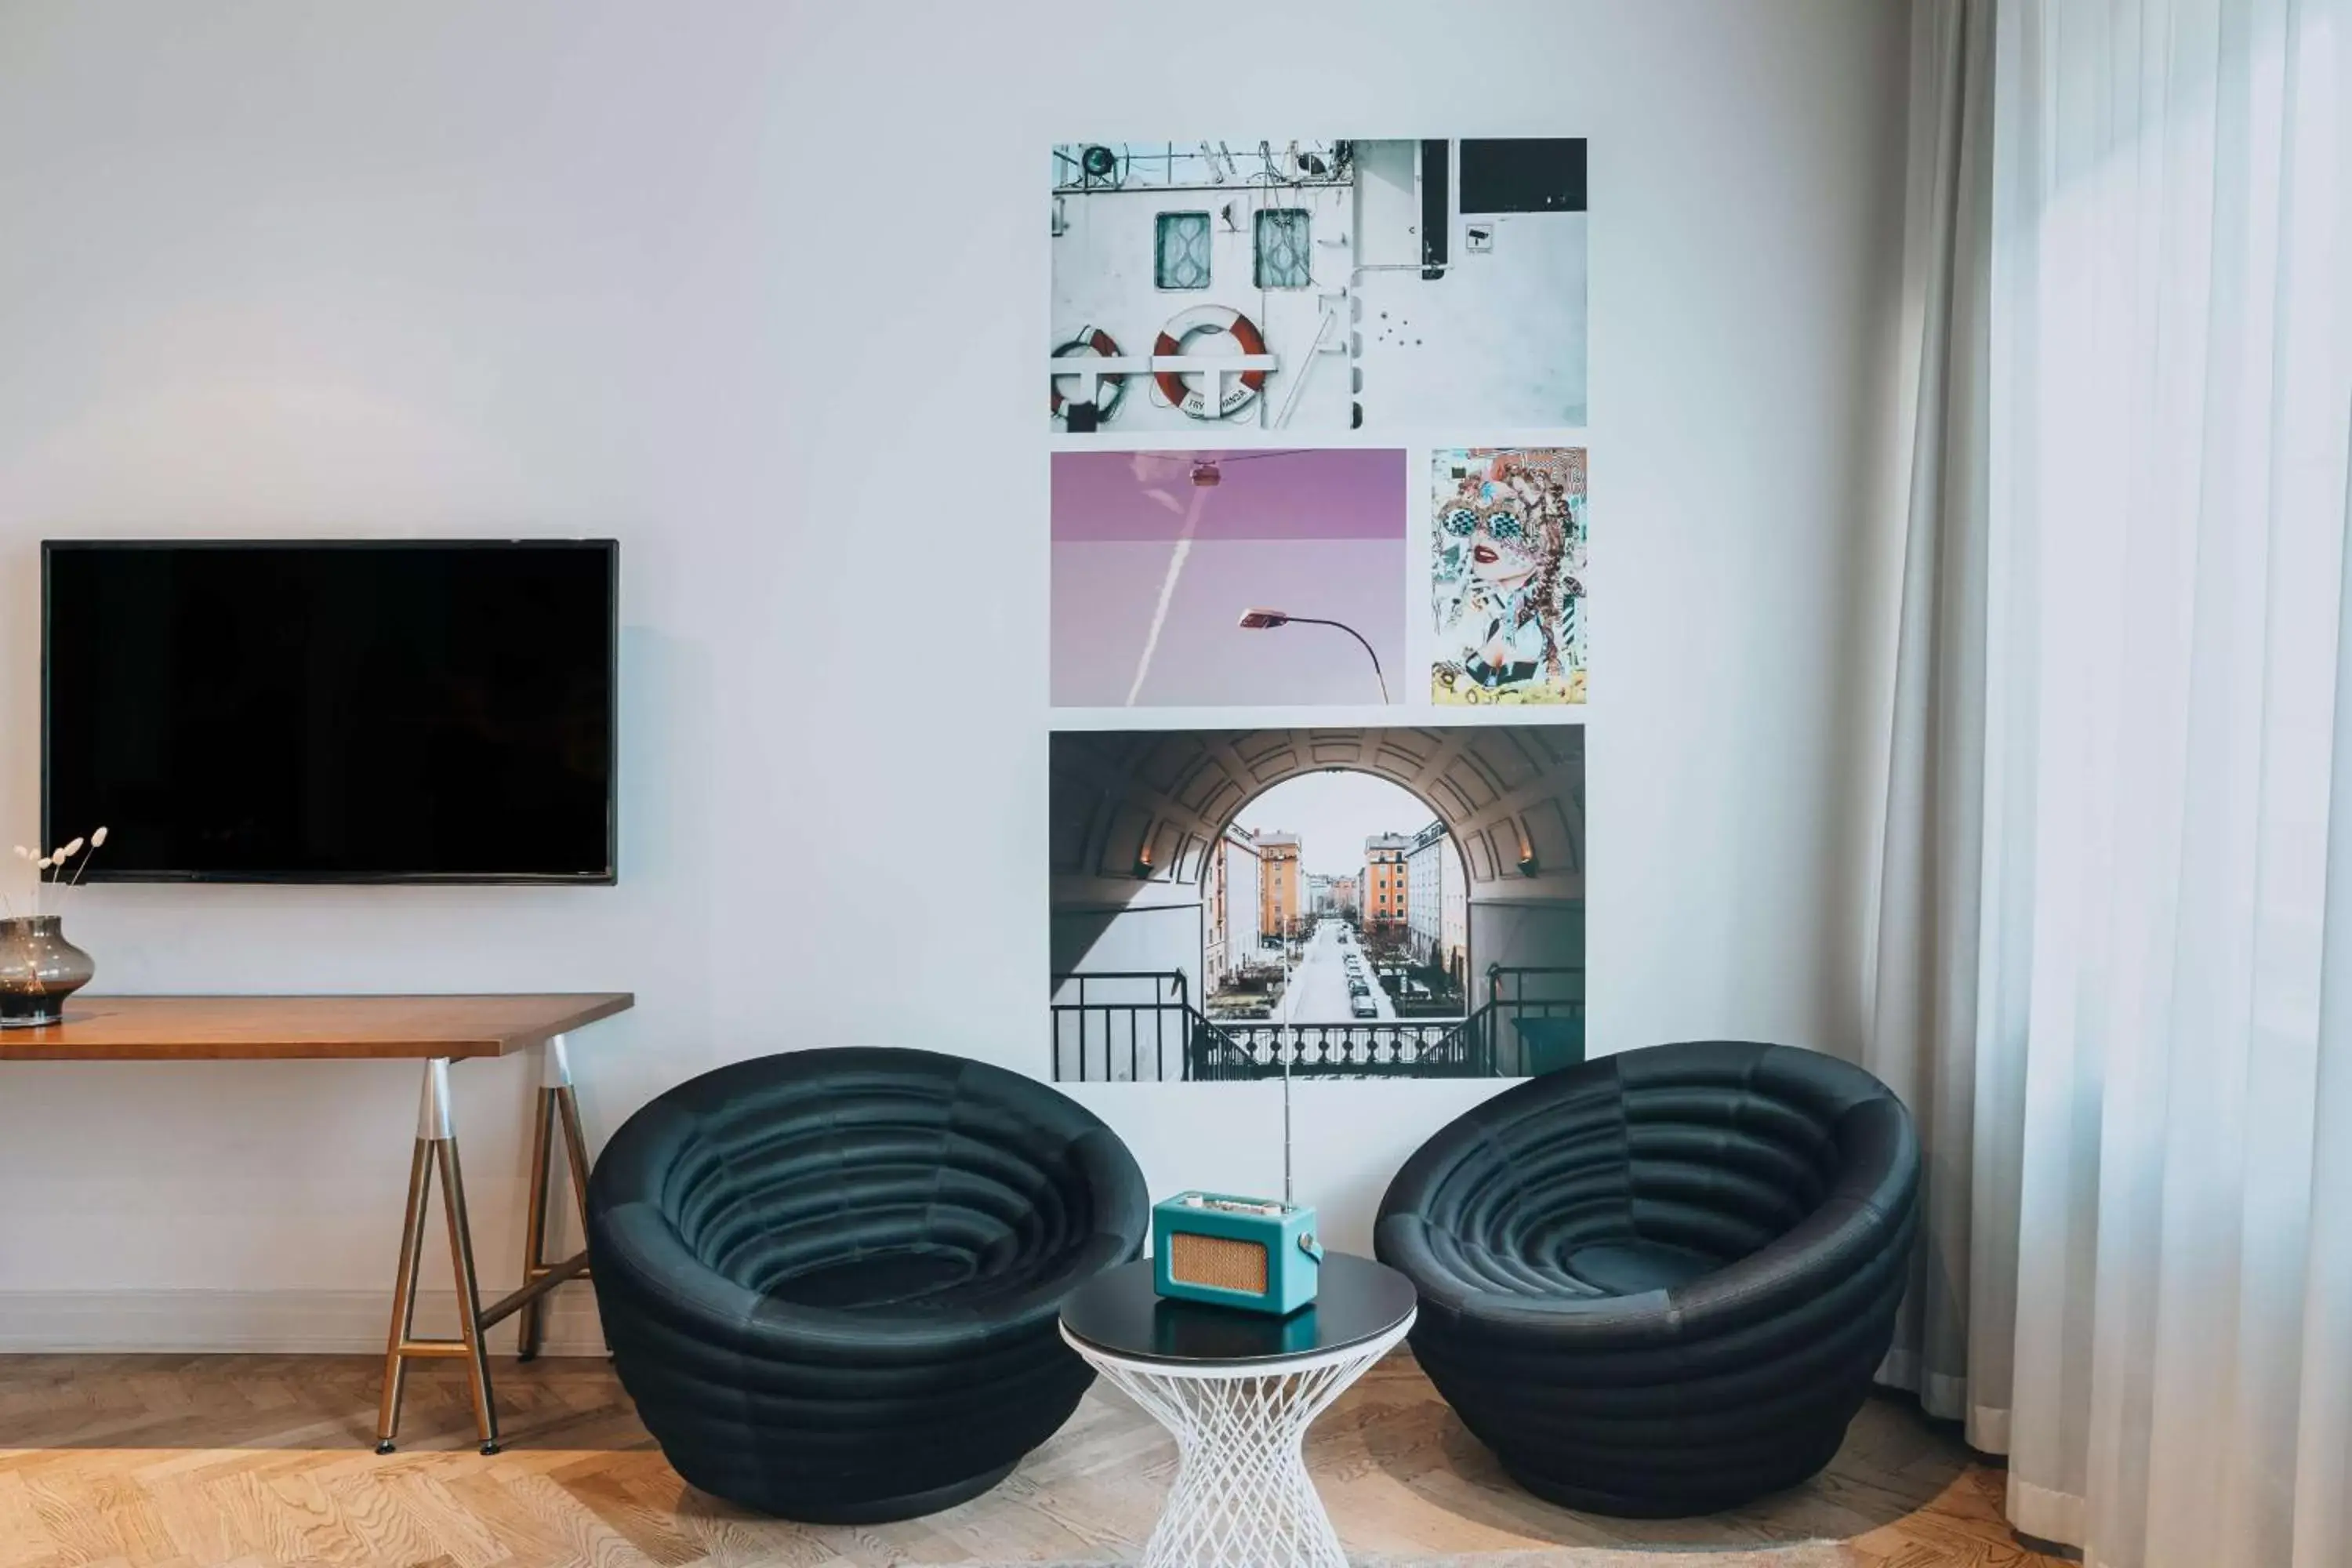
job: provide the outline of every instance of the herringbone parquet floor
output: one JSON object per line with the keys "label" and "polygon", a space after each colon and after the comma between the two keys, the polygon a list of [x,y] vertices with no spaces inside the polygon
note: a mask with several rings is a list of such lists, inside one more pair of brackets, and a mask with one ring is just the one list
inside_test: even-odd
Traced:
{"label": "herringbone parquet floor", "polygon": [[[1069,1426],[990,1495],[932,1519],[869,1529],[806,1529],[748,1515],[685,1488],[647,1438],[602,1360],[495,1363],[509,1449],[488,1459],[474,1452],[459,1369],[430,1363],[413,1372],[401,1453],[378,1458],[369,1446],[381,1363],[370,1357],[126,1356],[0,1357],[0,1567],[333,1564],[508,1568],[783,1564],[809,1568],[1038,1559],[1133,1560],[1175,1464],[1172,1445],[1138,1409],[1098,1385]],[[1313,1432],[1309,1464],[1350,1551],[1404,1556],[1640,1543],[1666,1551],[1826,1539],[1843,1541],[1861,1568],[2056,1568],[2016,1544],[2000,1516],[2000,1478],[1902,1404],[1873,1402],[1831,1469],[1802,1489],[1738,1514],[1695,1521],[1633,1523],[1573,1515],[1515,1489],[1404,1357],[1369,1375]]]}

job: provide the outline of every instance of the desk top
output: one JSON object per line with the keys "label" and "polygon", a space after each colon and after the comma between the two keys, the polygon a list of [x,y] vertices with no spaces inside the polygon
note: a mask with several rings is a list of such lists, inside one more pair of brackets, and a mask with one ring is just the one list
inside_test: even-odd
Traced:
{"label": "desk top", "polygon": [[1320,1261],[1317,1301],[1285,1318],[1157,1295],[1152,1259],[1143,1258],[1107,1270],[1076,1288],[1064,1301],[1059,1314],[1065,1333],[1113,1358],[1208,1371],[1247,1368],[1316,1356],[1377,1341],[1413,1321],[1417,1291],[1410,1278],[1371,1259],[1331,1250]]}
{"label": "desk top", "polygon": [[95,996],[72,998],[60,1024],[0,1030],[0,1063],[15,1060],[156,1061],[170,1060],[398,1059],[496,1058],[516,1053],[634,1005],[631,994],[541,994]]}

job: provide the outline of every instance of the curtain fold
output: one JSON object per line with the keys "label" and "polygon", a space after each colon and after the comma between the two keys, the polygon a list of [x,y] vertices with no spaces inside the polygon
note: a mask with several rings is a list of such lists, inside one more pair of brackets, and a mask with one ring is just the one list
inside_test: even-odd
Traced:
{"label": "curtain fold", "polygon": [[[2306,1292],[2299,1349],[2305,1392],[2297,1403],[2290,1568],[2322,1568],[2352,1563],[2352,1334],[2344,1331],[2352,1321],[2352,1136],[2323,1138],[2314,1156],[2310,1211],[2323,1219],[2309,1229]],[[2323,973],[2326,977],[2320,1000],[2315,1122],[2335,1134],[2352,1129],[2352,805],[2331,813],[2326,875]],[[2331,761],[2331,801],[2352,802],[2352,637],[2344,628],[2352,627],[2352,484],[2347,484],[2344,527],[2347,542],[2342,577]]]}
{"label": "curtain fold", "polygon": [[[1882,1381],[1916,1391],[1931,1414],[1966,1420],[1971,1443],[2004,1448],[2014,1228],[1999,1201],[1980,1201],[1978,1185],[2014,1186],[2013,1109],[2000,1097],[1980,1107],[1984,1093],[2006,1079],[1982,1058],[2002,1047],[1986,1036],[2000,1016],[1984,1008],[1986,898],[1989,852],[1987,779],[2002,738],[1988,727],[1987,655],[1990,626],[2010,605],[1992,599],[1988,485],[1993,5],[1990,0],[1930,0],[1914,11],[1905,270],[1906,407],[1906,529],[1876,942],[1876,980],[1864,1063],[1900,1094],[1917,1120],[1924,1154],[1925,1236]],[[1997,1265],[1979,1271],[1979,1250]]]}
{"label": "curtain fold", "polygon": [[[1915,9],[1916,71],[1913,226],[1920,363],[1869,1062],[1915,1105],[1929,1155],[1928,1246],[1887,1375],[2010,1458],[2011,1522],[2110,1568],[2346,1568],[2352,1553],[2352,637],[2346,637],[2352,450],[2352,0],[1926,0]],[[1990,78],[1990,115],[1970,117],[1968,88]]]}

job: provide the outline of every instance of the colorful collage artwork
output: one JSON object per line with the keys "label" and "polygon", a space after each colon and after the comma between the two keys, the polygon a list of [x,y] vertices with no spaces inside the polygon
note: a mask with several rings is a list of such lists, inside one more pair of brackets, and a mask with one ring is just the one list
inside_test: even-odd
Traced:
{"label": "colorful collage artwork", "polygon": [[1051,468],[1051,1053],[1056,1079],[1089,1081],[1524,1076],[1582,1059],[1584,1042],[1584,783],[1591,529],[1587,411],[1587,142],[1575,138],[1365,140],[1279,138],[1181,142],[1067,142],[1052,145],[1047,426]]}
{"label": "colorful collage artwork", "polygon": [[1432,696],[1436,702],[1582,703],[1586,679],[1582,605],[1587,542],[1586,452],[1581,447],[1532,449],[1455,448],[1432,455],[1430,571],[1437,642]]}

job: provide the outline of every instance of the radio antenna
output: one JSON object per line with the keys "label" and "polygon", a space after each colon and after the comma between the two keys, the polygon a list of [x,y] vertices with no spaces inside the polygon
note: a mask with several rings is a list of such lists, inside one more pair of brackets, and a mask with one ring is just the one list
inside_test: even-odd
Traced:
{"label": "radio antenna", "polygon": [[1283,1065],[1283,1109],[1284,1202],[1286,1206],[1294,1204],[1291,1102],[1290,1088],[1291,1079],[1289,1056],[1286,1051]]}

